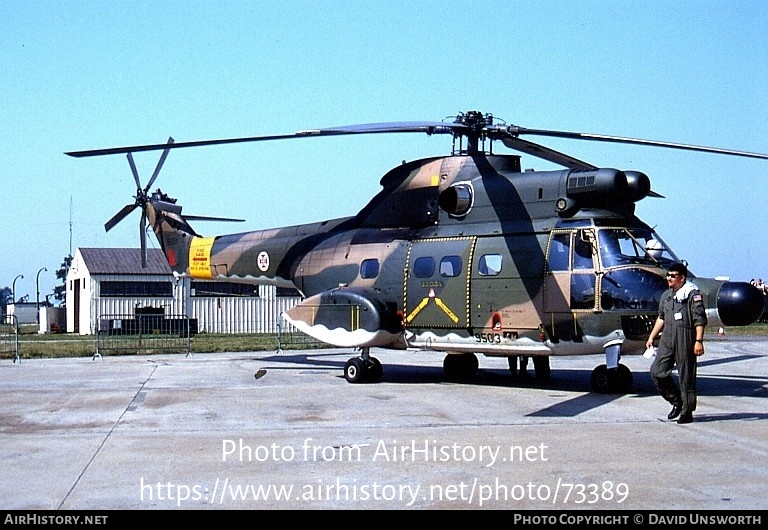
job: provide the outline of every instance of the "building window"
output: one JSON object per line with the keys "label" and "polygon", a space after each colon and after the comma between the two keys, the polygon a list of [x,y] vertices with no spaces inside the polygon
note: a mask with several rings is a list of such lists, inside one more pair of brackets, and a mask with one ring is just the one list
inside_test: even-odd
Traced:
{"label": "building window", "polygon": [[192,296],[199,297],[259,297],[258,286],[253,284],[230,282],[211,282],[193,281],[191,284]]}
{"label": "building window", "polygon": [[276,287],[276,291],[275,293],[276,297],[301,297],[301,293],[297,289],[290,287]]}
{"label": "building window", "polygon": [[149,281],[145,282],[141,281],[102,281],[100,284],[100,293],[102,297],[144,297],[148,296],[159,297],[173,297],[173,286],[171,282],[155,281]]}

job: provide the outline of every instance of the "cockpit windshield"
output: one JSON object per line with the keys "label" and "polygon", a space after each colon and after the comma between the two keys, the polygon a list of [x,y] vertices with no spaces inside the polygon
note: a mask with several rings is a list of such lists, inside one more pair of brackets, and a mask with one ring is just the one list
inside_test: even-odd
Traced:
{"label": "cockpit windshield", "polygon": [[598,234],[602,264],[605,268],[623,265],[634,264],[644,264],[666,268],[674,262],[680,261],[651,228],[608,228],[599,230]]}

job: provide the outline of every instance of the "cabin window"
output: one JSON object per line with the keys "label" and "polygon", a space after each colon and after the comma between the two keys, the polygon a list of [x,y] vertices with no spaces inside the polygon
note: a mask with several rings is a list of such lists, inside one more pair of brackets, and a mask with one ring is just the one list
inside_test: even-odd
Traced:
{"label": "cabin window", "polygon": [[499,254],[486,254],[481,256],[478,267],[478,271],[481,276],[495,276],[501,273],[502,267],[502,256]]}
{"label": "cabin window", "polygon": [[435,268],[435,260],[431,257],[420,257],[415,260],[413,269],[414,275],[418,278],[426,278],[430,277],[434,274]]}
{"label": "cabin window", "polygon": [[447,256],[442,259],[440,263],[440,275],[446,277],[454,277],[458,276],[461,272],[462,266],[462,257],[454,255],[452,256]]}
{"label": "cabin window", "polygon": [[379,273],[379,263],[378,259],[372,258],[374,259],[366,259],[361,262],[360,269],[360,274],[361,278],[365,279],[369,279],[376,278]]}

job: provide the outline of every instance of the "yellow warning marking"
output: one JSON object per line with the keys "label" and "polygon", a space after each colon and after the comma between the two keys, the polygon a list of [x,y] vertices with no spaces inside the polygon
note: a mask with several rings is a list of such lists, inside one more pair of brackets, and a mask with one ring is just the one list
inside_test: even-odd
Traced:
{"label": "yellow warning marking", "polygon": [[439,175],[433,175],[431,178],[431,186],[438,186],[439,184]]}
{"label": "yellow warning marking", "polygon": [[429,300],[428,298],[424,298],[414,309],[406,318],[406,322],[411,322],[424,307],[428,304]]}
{"label": "yellow warning marking", "polygon": [[[454,323],[458,323],[459,317],[455,315],[449,307],[438,297],[434,297],[435,303]],[[406,322],[409,323],[417,316],[419,312],[425,308],[429,304],[430,297],[422,299],[422,300],[406,318]]]}
{"label": "yellow warning marking", "polygon": [[438,296],[435,299],[436,304],[443,310],[454,323],[458,323],[459,319],[443,301]]}
{"label": "yellow warning marking", "polygon": [[213,237],[206,238],[194,237],[191,242],[190,248],[189,259],[190,275],[195,278],[208,279],[212,279],[211,266],[211,251],[215,238]]}

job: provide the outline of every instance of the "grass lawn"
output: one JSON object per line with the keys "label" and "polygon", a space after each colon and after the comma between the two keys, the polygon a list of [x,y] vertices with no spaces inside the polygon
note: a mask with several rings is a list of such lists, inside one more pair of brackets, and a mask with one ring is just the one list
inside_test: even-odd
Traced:
{"label": "grass lawn", "polygon": [[[82,357],[93,356],[96,351],[96,336],[68,334],[36,334],[36,326],[23,326],[19,335],[19,353],[22,359],[39,358]],[[193,353],[264,351],[278,350],[278,336],[274,334],[211,334],[201,333],[191,337],[190,348]],[[768,336],[768,323],[756,323],[746,327],[729,327],[725,329],[726,335],[743,336]],[[284,338],[279,345],[280,349],[302,349],[323,347],[323,345],[309,340],[293,340]],[[0,359],[12,359],[12,346],[6,336],[0,343]],[[709,327],[706,333],[715,334],[719,330]],[[123,350],[115,354],[125,355],[128,351]],[[110,351],[105,351],[102,355],[111,355]]]}

